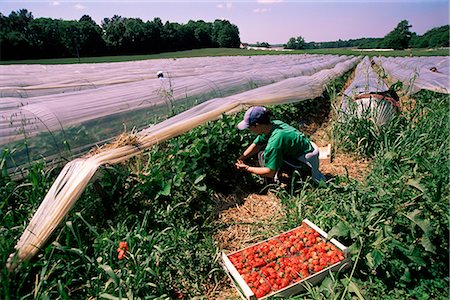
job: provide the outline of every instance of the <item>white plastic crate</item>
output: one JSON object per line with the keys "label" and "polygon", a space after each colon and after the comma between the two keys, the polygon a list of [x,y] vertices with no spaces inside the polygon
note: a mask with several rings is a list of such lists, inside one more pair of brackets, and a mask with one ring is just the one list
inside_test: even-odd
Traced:
{"label": "white plastic crate", "polygon": [[[307,282],[314,285],[321,281],[330,271],[335,271],[349,267],[351,261],[347,254],[347,248],[335,239],[327,240],[327,234],[323,230],[307,219],[304,219],[301,226],[245,248],[228,254],[222,253],[223,267],[242,298],[250,300],[257,299],[265,299],[271,296],[280,297],[289,297],[299,293],[305,289],[304,283]],[[285,238],[304,228],[304,224],[310,227],[313,231],[317,232],[316,236],[324,242],[328,242],[327,246],[332,247],[337,252],[342,253],[342,259],[333,263],[329,262],[327,267],[322,266],[321,270],[314,271],[311,275],[308,268],[308,275],[301,276],[299,272],[297,278],[290,281],[288,285],[280,288],[270,283],[271,278],[267,278],[267,266],[273,265],[277,261],[281,261],[288,259],[295,259],[299,260],[306,259],[300,252],[304,251],[308,251],[314,247],[312,246],[303,245],[305,250],[299,250],[296,254],[285,247],[285,254],[281,256],[279,252],[275,258],[271,257],[264,258],[265,265],[261,266],[262,262],[258,258],[250,262],[246,261],[251,267],[241,269],[241,274],[230,259],[234,256],[240,256],[247,250],[252,249],[256,249],[260,246],[262,247],[269,244],[278,245],[280,244],[285,245],[282,241],[287,239]],[[249,274],[252,274],[259,278],[260,284],[266,284],[270,286],[270,291],[259,298],[243,278],[252,276]],[[299,245],[294,245],[293,251],[299,248]],[[323,253],[319,259],[327,256]],[[302,265],[305,265],[305,261],[303,261]],[[253,274],[257,271],[257,275]]]}

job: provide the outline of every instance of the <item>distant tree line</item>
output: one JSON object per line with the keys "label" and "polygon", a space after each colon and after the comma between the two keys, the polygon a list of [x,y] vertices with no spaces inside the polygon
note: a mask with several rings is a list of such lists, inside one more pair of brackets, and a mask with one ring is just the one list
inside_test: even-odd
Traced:
{"label": "distant tree line", "polygon": [[0,13],[0,60],[98,56],[103,55],[119,55],[146,54],[193,49],[202,48],[216,48],[221,47],[236,48],[240,46],[239,28],[226,20],[215,20],[214,22],[190,21],[186,24],[172,23],[168,21],[163,23],[160,18],[145,22],[138,18],[126,18],[116,15],[111,18],[104,18],[99,26],[89,15],[84,15],[77,21],[46,18],[36,18],[24,8],[7,16]]}
{"label": "distant tree line", "polygon": [[347,47],[351,48],[370,49],[375,49],[386,48],[398,50],[409,48],[426,48],[449,47],[449,25],[433,28],[421,36],[408,30],[412,27],[407,20],[402,20],[396,27],[383,38],[365,38],[335,41],[318,43],[314,42],[305,42],[302,36],[296,37],[291,37],[285,46],[285,48],[292,49],[308,49],[331,48],[343,48]]}

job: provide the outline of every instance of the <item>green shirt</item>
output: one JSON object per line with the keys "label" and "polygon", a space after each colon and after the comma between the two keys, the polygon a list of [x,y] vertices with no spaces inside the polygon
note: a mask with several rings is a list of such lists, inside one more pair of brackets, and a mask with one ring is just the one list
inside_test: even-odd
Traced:
{"label": "green shirt", "polygon": [[278,170],[282,165],[284,160],[288,158],[296,158],[302,155],[313,151],[314,149],[310,141],[303,133],[291,126],[281,121],[276,120],[272,121],[273,127],[272,131],[267,135],[263,134],[258,136],[253,143],[257,145],[267,144],[264,151],[264,166],[272,170]]}

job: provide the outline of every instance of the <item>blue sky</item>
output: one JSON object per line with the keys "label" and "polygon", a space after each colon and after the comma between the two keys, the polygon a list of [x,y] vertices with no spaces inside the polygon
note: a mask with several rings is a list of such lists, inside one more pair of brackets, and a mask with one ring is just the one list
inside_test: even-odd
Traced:
{"label": "blue sky", "polygon": [[0,6],[0,12],[8,16],[10,12],[25,8],[31,12],[35,18],[42,17],[69,20],[77,20],[84,14],[91,16],[99,25],[104,18],[115,15],[140,18],[145,21],[158,17],[164,22],[168,21],[172,22],[185,23],[191,20],[203,20],[211,23],[216,19],[226,19],[239,27],[241,42],[267,42],[271,44],[286,43],[290,37],[303,36],[307,42],[334,41],[340,39],[344,40],[365,37],[382,37],[394,28],[403,19],[408,20],[412,26],[411,30],[421,35],[431,28],[449,24],[449,0],[443,0],[325,0],[268,0],[198,1],[178,0],[159,1],[151,0],[129,1],[58,0],[50,1],[35,0],[21,1],[2,0]]}

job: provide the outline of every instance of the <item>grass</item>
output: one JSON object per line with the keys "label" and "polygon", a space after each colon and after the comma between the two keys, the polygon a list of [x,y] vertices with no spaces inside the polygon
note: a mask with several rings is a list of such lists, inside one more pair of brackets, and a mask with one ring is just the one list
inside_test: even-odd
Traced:
{"label": "grass", "polygon": [[[205,48],[207,49],[185,50],[187,51],[169,52],[156,54],[140,55],[118,56],[85,57],[81,57],[79,61],[78,58],[42,59],[34,60],[6,61],[0,61],[0,64],[66,64],[89,63],[119,62],[154,59],[194,57],[215,56],[234,56],[249,55],[250,51],[243,49],[221,48]],[[258,55],[272,53],[269,51],[256,51],[251,55]]]}
{"label": "grass", "polygon": [[[120,62],[142,60],[168,58],[202,57],[209,56],[243,56],[266,55],[306,54],[315,54],[352,55],[383,56],[405,56],[409,57],[411,51],[407,50],[387,51],[357,51],[345,48],[331,49],[298,50],[290,51],[253,50],[226,48],[207,48],[200,49],[144,55],[116,56],[86,57],[79,58],[41,59],[36,60],[0,61],[0,65],[21,64],[66,64],[89,63]],[[413,56],[449,56],[450,54],[448,49],[411,49]]]}

